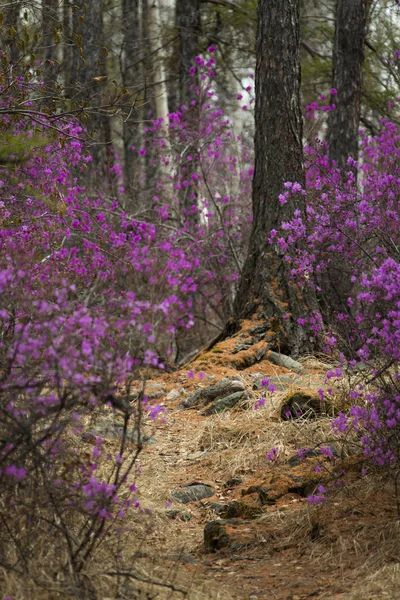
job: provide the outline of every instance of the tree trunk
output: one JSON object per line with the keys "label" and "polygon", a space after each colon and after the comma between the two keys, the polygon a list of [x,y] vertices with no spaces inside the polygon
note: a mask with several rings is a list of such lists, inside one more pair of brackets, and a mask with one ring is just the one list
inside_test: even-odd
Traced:
{"label": "tree trunk", "polygon": [[[332,86],[338,93],[332,97],[332,102],[336,104],[336,108],[329,113],[327,137],[330,161],[343,171],[351,171],[357,179],[357,168],[347,164],[349,157],[358,160],[358,144],[362,89],[362,73],[364,58],[364,47],[367,29],[367,16],[371,0],[337,0],[336,5],[335,38],[334,37]],[[352,312],[346,299],[355,293],[349,277],[344,276],[342,261],[340,257],[332,257],[322,281],[323,293],[320,304],[322,313],[326,322],[331,323],[338,312]]]}
{"label": "tree trunk", "polygon": [[[189,69],[195,65],[195,59],[199,52],[199,40],[201,25],[200,0],[177,0],[175,20],[179,39],[179,106],[190,107],[191,100],[195,99],[195,92],[189,87],[193,85],[198,86],[199,80],[189,75]],[[182,223],[189,223],[189,227],[195,227],[199,222],[197,188],[194,184],[180,190],[179,198]],[[196,132],[193,141],[187,148],[181,160],[181,173],[184,179],[193,182],[192,175],[196,173],[197,161],[187,162],[187,156],[199,153]],[[193,121],[192,125],[196,130],[199,126]],[[192,194],[196,197],[191,198]]]}
{"label": "tree trunk", "polygon": [[42,42],[43,48],[42,71],[42,75],[45,86],[46,97],[44,102],[51,107],[53,89],[56,80],[55,59],[56,61],[57,47],[55,41],[54,32],[59,25],[58,6],[58,0],[42,0]]}
{"label": "tree trunk", "polygon": [[17,44],[18,40],[19,19],[19,15],[21,8],[21,3],[19,0],[18,2],[12,3],[8,6],[4,8],[0,7],[0,11],[3,13],[4,23],[1,28],[1,42],[4,44],[3,48],[7,48],[11,64],[16,65],[20,59],[20,52]]}
{"label": "tree trunk", "polygon": [[163,56],[160,56],[161,36],[160,27],[160,17],[159,4],[158,0],[147,0],[148,14],[148,25],[150,46],[153,59],[153,79],[155,98],[156,118],[166,118],[168,111],[168,102],[165,71],[163,59]]}
{"label": "tree trunk", "polygon": [[141,33],[139,10],[139,0],[123,0],[122,4],[123,14],[124,38],[124,61],[123,72],[124,86],[128,92],[126,100],[129,105],[126,110],[126,116],[124,121],[123,130],[125,182],[128,186],[132,184],[134,175],[134,165],[137,160],[137,154],[131,150],[132,146],[138,147],[140,140],[140,133],[138,121],[139,114],[138,110],[135,106],[135,89],[140,82],[140,72],[141,64],[139,64]]}
{"label": "tree trunk", "polygon": [[64,87],[67,93],[71,85],[71,79],[73,71],[73,64],[74,46],[73,37],[72,14],[72,8],[70,0],[64,0],[62,9],[63,35],[62,61],[63,67],[63,73]]}
{"label": "tree trunk", "polygon": [[279,230],[283,221],[290,219],[296,208],[304,215],[304,196],[282,205],[278,199],[286,181],[298,182],[305,187],[302,139],[302,119],[300,107],[299,9],[299,0],[259,0],[256,48],[255,165],[253,183],[253,225],[248,254],[243,270],[234,309],[235,320],[254,317],[266,320],[275,340],[271,345],[283,352],[295,355],[312,350],[317,346],[316,340],[307,326],[298,324],[297,319],[317,310],[316,294],[306,286],[301,289],[292,283],[290,276],[290,266],[276,246],[268,243],[269,232],[274,229]]}
{"label": "tree trunk", "polygon": [[194,64],[195,59],[199,51],[199,40],[201,25],[200,0],[177,0],[176,7],[176,26],[179,38],[179,80],[180,104],[188,106],[191,99],[191,95],[190,86],[193,82],[193,78],[189,74],[189,70]]}
{"label": "tree trunk", "polygon": [[75,41],[73,52],[72,76],[69,93],[70,97],[77,101],[83,110],[89,105],[91,109],[87,114],[86,125],[93,138],[91,149],[93,160],[91,167],[92,172],[98,171],[102,176],[107,175],[107,146],[109,128],[108,117],[98,109],[102,103],[101,92],[102,88],[98,81],[106,72],[105,58],[104,53],[102,8],[100,0],[78,0],[73,7],[73,33]]}
{"label": "tree trunk", "polygon": [[362,87],[362,71],[364,59],[364,46],[367,28],[367,13],[372,0],[337,0],[336,7],[335,40],[334,38],[332,87],[337,90],[337,94],[332,101],[336,104],[336,108],[329,114],[327,138],[329,149],[329,158],[341,169],[345,168],[349,157],[358,160],[358,142]]}

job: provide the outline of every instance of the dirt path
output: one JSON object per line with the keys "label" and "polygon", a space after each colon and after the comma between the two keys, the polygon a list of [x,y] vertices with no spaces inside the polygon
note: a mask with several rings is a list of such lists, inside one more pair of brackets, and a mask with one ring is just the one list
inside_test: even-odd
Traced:
{"label": "dirt path", "polygon": [[[205,373],[204,379],[188,378],[187,373],[174,374],[158,379],[155,385],[161,386],[164,402],[168,409],[167,422],[154,432],[158,444],[149,445],[141,457],[142,474],[138,480],[142,505],[152,510],[157,526],[148,539],[148,548],[137,564],[145,569],[150,556],[184,587],[189,586],[188,598],[302,600],[306,598],[366,600],[374,598],[400,599],[399,542],[393,494],[386,483],[374,475],[360,479],[360,459],[335,456],[333,462],[316,455],[304,463],[296,461],[297,446],[313,447],[331,438],[329,416],[285,422],[280,419],[280,408],[287,393],[302,389],[317,390],[323,378],[322,369],[310,369],[300,376],[265,361],[241,371],[223,368],[214,364]],[[206,387],[226,376],[238,378],[245,382],[251,397],[247,406],[206,417],[197,410],[178,410],[178,402],[195,390]],[[310,486],[326,481],[330,472],[336,472],[343,467],[347,468],[341,487],[330,494],[329,502],[316,506],[308,504]],[[203,484],[212,490],[213,496],[183,504],[174,498],[174,491],[186,491],[181,486],[194,483]],[[276,393],[266,395],[266,404],[256,411],[252,407],[262,392],[252,390],[251,384],[261,375],[275,381]],[[274,446],[282,459],[276,466],[266,460],[266,454]],[[216,528],[205,547],[203,530],[209,522],[217,522]],[[167,400],[170,390],[179,391],[179,399]],[[169,592],[173,598],[183,597],[177,592]],[[322,465],[322,471],[316,472],[317,465]]]}

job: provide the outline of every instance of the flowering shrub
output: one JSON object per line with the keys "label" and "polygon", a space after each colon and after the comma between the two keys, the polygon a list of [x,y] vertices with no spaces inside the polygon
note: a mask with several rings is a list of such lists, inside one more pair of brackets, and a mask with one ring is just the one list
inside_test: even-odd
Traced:
{"label": "flowering shrub", "polygon": [[[83,169],[89,158],[84,155],[80,124],[62,119],[53,120],[29,110],[19,111],[22,101],[28,106],[36,86],[21,79],[15,83],[19,95],[10,96],[3,89],[0,137],[10,140],[10,152],[0,168],[0,495],[8,513],[0,517],[1,564],[25,573],[40,551],[43,534],[63,563],[58,567],[78,578],[90,554],[104,538],[104,532],[124,519],[127,511],[139,508],[133,469],[142,446],[140,431],[142,424],[162,416],[163,407],[151,403],[144,394],[131,389],[139,369],[164,368],[158,353],[159,344],[177,328],[191,326],[191,301],[185,294],[190,283],[190,259],[166,240],[154,224],[129,218],[117,200],[100,193],[88,195],[73,175]],[[105,411],[120,413],[123,423],[118,455],[106,455],[101,434],[87,432],[87,426]],[[132,451],[128,439],[128,429],[135,427],[136,450]],[[100,461],[110,463],[106,474],[98,474]]]}
{"label": "flowering shrub", "polygon": [[[180,291],[191,295],[193,304],[194,326],[190,334],[204,345],[217,331],[222,329],[230,314],[237,283],[246,254],[251,222],[251,184],[253,173],[253,157],[251,147],[240,137],[235,139],[232,122],[218,106],[218,99],[213,88],[215,61],[212,55],[214,50],[210,46],[208,58],[196,57],[196,67],[191,67],[193,99],[189,106],[182,106],[165,119],[155,119],[144,130],[145,138],[143,148],[131,148],[140,161],[145,159],[155,175],[147,187],[151,190],[141,198],[141,204],[148,207],[149,218],[155,223],[166,239],[165,244],[177,254],[184,252],[189,262],[187,288]],[[124,203],[129,206],[129,190]],[[198,342],[196,347],[187,347],[186,352],[199,347]]]}
{"label": "flowering shrub", "polygon": [[295,212],[291,221],[282,224],[282,232],[271,232],[270,243],[275,244],[284,252],[290,247],[297,248],[294,257],[285,257],[292,265],[292,277],[302,285],[314,285],[319,295],[321,314],[304,317],[319,334],[324,333],[325,350],[336,355],[341,364],[326,377],[341,377],[348,368],[355,368],[358,360],[363,362],[367,370],[364,384],[349,392],[354,405],[347,416],[341,412],[333,423],[334,433],[341,434],[353,428],[361,441],[365,455],[381,466],[398,462],[400,424],[399,365],[400,305],[400,229],[399,225],[400,205],[399,161],[400,155],[400,131],[395,124],[382,119],[382,129],[378,136],[363,138],[359,163],[359,182],[355,182],[354,161],[348,160],[349,170],[345,175],[329,165],[326,146],[320,143],[307,149],[307,192],[297,184],[288,183],[279,201],[288,203],[295,194],[307,195],[306,220]]}
{"label": "flowering shrub", "polygon": [[[87,560],[112,527],[119,532],[129,510],[142,510],[136,497],[135,464],[142,447],[140,427],[163,416],[164,408],[147,400],[144,387],[138,393],[137,380],[145,370],[164,368],[163,356],[171,352],[171,340],[194,325],[194,317],[213,327],[225,321],[244,257],[250,220],[242,211],[250,208],[251,156],[240,140],[232,140],[231,123],[218,109],[211,89],[213,61],[197,58],[201,84],[191,105],[169,116],[168,123],[152,121],[144,148],[131,150],[152,163],[156,183],[146,211],[134,209],[115,154],[110,172],[114,180],[100,190],[85,189],[82,184],[90,157],[85,153],[84,132],[78,121],[39,112],[32,98],[40,96],[40,85],[30,79],[3,77],[0,119],[0,137],[7,142],[7,154],[3,152],[0,167],[0,413],[0,496],[8,508],[7,518],[0,517],[1,565],[26,571],[38,555],[43,534],[63,563],[57,567],[78,582]],[[120,414],[122,432],[117,455],[106,454],[103,436],[96,429],[97,416]],[[137,441],[133,453],[129,438]]]}

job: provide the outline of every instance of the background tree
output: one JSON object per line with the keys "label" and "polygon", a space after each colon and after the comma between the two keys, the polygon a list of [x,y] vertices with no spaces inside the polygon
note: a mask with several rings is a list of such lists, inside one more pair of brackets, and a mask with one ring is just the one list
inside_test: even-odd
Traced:
{"label": "background tree", "polygon": [[[72,69],[72,76],[69,93],[71,100],[81,109],[89,131],[92,135],[93,140],[91,151],[93,158],[93,171],[98,170],[103,176],[107,174],[107,162],[109,154],[107,148],[111,143],[110,123],[106,112],[102,107],[106,100],[102,92],[102,80],[107,77],[106,64],[106,52],[104,41],[102,4],[96,0],[76,2],[72,7],[73,36],[75,44],[73,48]],[[86,107],[91,107],[91,111],[86,111]]]}
{"label": "background tree", "polygon": [[336,109],[329,113],[327,139],[329,147],[329,157],[341,168],[345,167],[349,156],[356,160],[358,156],[358,147],[359,127],[361,111],[362,83],[362,77],[364,58],[364,48],[367,30],[367,16],[371,0],[355,0],[351,2],[344,0],[337,0],[336,8],[335,35],[333,54],[333,67],[332,88],[337,89],[337,95],[334,100],[336,105]]}
{"label": "background tree", "polygon": [[137,121],[139,115],[137,106],[138,96],[135,92],[139,86],[138,83],[142,80],[141,73],[141,33],[139,9],[139,0],[123,0],[122,5],[123,27],[123,84],[127,94],[124,101],[128,104],[126,117],[124,118],[123,127],[124,163],[126,184],[131,184],[133,180],[135,156],[131,148],[139,143],[140,133]]}
{"label": "background tree", "polygon": [[296,354],[311,350],[316,344],[310,333],[298,320],[317,308],[316,297],[306,286],[301,290],[291,283],[290,266],[283,258],[279,248],[270,244],[268,239],[294,209],[304,214],[304,198],[300,193],[294,203],[281,204],[279,197],[284,190],[284,183],[290,181],[304,187],[304,174],[302,136],[302,119],[300,107],[300,41],[299,0],[260,0],[258,7],[258,22],[256,44],[256,58],[255,157],[255,167],[253,183],[253,225],[248,254],[243,270],[235,305],[235,319],[257,316],[266,321],[276,334],[275,344],[285,352]]}
{"label": "background tree", "polygon": [[179,97],[181,105],[188,105],[191,98],[190,89],[190,85],[193,81],[189,74],[189,70],[193,65],[196,57],[199,53],[199,42],[201,26],[200,0],[193,0],[191,3],[184,0],[177,0],[176,5],[176,27],[178,32],[179,42]]}

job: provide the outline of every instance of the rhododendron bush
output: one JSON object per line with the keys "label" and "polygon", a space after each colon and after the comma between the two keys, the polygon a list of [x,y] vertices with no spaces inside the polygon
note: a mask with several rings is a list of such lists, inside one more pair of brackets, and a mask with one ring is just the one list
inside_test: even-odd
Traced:
{"label": "rhododendron bush", "polygon": [[[212,64],[199,58],[198,65],[206,70],[191,106],[169,116],[168,122],[152,121],[144,149],[131,149],[141,157],[151,154],[155,184],[151,197],[143,200],[144,211],[125,190],[117,161],[111,168],[112,185],[82,186],[91,159],[85,147],[85,133],[78,121],[40,112],[31,98],[40,93],[40,85],[20,77],[3,84],[0,135],[9,148],[0,168],[0,399],[0,495],[9,512],[0,517],[1,546],[8,550],[0,560],[7,568],[29,569],[30,561],[37,558],[42,532],[61,557],[62,566],[79,584],[79,572],[111,526],[120,531],[128,510],[142,510],[136,498],[135,464],[142,447],[140,429],[164,415],[164,407],[151,403],[146,396],[145,381],[149,369],[162,369],[178,332],[184,332],[194,325],[193,307],[197,318],[223,323],[226,314],[217,307],[226,298],[231,298],[244,254],[249,217],[243,218],[243,203],[248,207],[251,161],[238,139],[231,143],[231,125],[216,107],[211,89]],[[99,413],[119,416],[123,428],[119,451],[114,457],[104,452],[104,440],[94,427]],[[136,447],[126,440],[134,428]],[[187,189],[193,206],[183,198],[181,191]]]}
{"label": "rhododendron bush", "polygon": [[[211,45],[207,59],[196,57],[196,67],[190,68],[192,95],[190,106],[182,106],[166,118],[155,119],[144,128],[145,140],[142,148],[131,147],[138,161],[146,160],[149,171],[153,174],[152,181],[146,182],[145,191],[140,197],[141,206],[159,225],[167,240],[166,249],[176,245],[175,253],[184,250],[191,261],[191,277],[188,281],[187,291],[193,292],[193,314],[201,324],[189,334],[201,340],[186,350],[197,350],[222,328],[231,314],[234,295],[246,253],[251,221],[251,184],[253,173],[252,145],[243,137],[235,138],[231,121],[218,106],[218,98],[213,85],[215,61],[212,55],[215,49]],[[124,198],[129,204],[129,192]]]}
{"label": "rhododendron bush", "polygon": [[339,435],[353,430],[362,445],[365,455],[379,465],[392,465],[397,473],[400,443],[400,374],[399,370],[400,346],[400,161],[400,132],[396,124],[383,120],[380,134],[374,137],[363,137],[356,183],[354,161],[348,160],[348,172],[344,174],[329,165],[326,145],[319,143],[307,150],[307,193],[295,184],[288,183],[280,201],[287,203],[294,194],[307,194],[306,219],[295,213],[291,222],[283,223],[281,232],[272,232],[269,243],[277,244],[284,253],[288,248],[298,247],[294,256],[286,256],[293,266],[292,275],[301,285],[314,285],[319,295],[322,315],[305,316],[312,321],[313,328],[324,336],[325,350],[337,357],[340,366],[328,373],[328,379],[343,377],[360,363],[367,375],[349,393],[353,406],[348,415],[341,413],[333,423],[334,431]]}
{"label": "rhododendron bush", "polygon": [[[32,99],[41,86],[21,78],[3,82],[0,138],[10,150],[0,158],[0,497],[9,512],[0,514],[1,564],[17,570],[29,569],[30,560],[37,555],[38,532],[51,536],[67,571],[77,578],[92,552],[112,526],[119,532],[128,510],[142,510],[136,497],[135,464],[142,448],[140,429],[164,416],[164,408],[147,400],[145,381],[149,369],[163,369],[178,337],[186,353],[199,345],[185,342],[191,329],[203,344],[228,318],[246,252],[251,212],[252,153],[243,139],[234,139],[231,121],[221,112],[213,86],[214,59],[210,56],[193,67],[193,101],[167,117],[146,123],[144,147],[130,149],[137,155],[139,192],[125,187],[117,155],[110,170],[111,184],[100,181],[86,189],[83,185],[90,157],[85,146],[85,133],[79,121],[38,111]],[[326,147],[318,142],[306,150],[307,190],[295,182],[287,182],[278,202],[289,203],[298,193],[306,198],[306,218],[299,211],[277,231],[265,232],[292,266],[292,277],[301,286],[316,286],[320,312],[303,316],[339,364],[326,377],[335,378],[361,361],[368,368],[365,380],[349,391],[353,406],[348,414],[339,414],[332,424],[338,436],[354,430],[367,456],[380,465],[398,464],[400,432],[400,259],[400,132],[395,124],[383,120],[380,135],[363,139],[358,172],[350,159],[348,174],[329,166]],[[101,435],[87,433],[100,413],[119,417],[123,426],[118,454],[107,455]],[[136,446],[128,445],[128,430],[136,429]]]}
{"label": "rhododendron bush", "polygon": [[[14,569],[29,569],[30,560],[37,557],[40,532],[51,536],[55,551],[64,550],[60,555],[71,573],[77,575],[110,524],[120,522],[129,508],[140,508],[135,496],[133,468],[141,447],[140,426],[163,413],[163,408],[149,402],[144,392],[131,394],[132,381],[139,369],[162,368],[157,351],[157,343],[177,328],[191,325],[190,298],[180,292],[188,285],[191,263],[184,252],[168,246],[154,224],[127,218],[118,201],[93,192],[89,195],[78,183],[74,174],[85,168],[88,158],[83,155],[82,130],[77,122],[49,121],[45,116],[12,114],[14,97],[4,95],[2,101],[9,111],[1,120],[1,137],[22,140],[24,148],[16,155],[11,154],[0,170],[0,221],[1,225],[0,292],[0,494],[7,511],[0,518],[0,532],[3,564]],[[88,452],[81,452],[86,427],[105,406],[123,417],[124,428],[118,456],[104,456],[102,436],[96,434]],[[15,83],[19,88],[19,101],[36,89],[22,80]],[[135,427],[138,443],[134,451],[127,444],[127,427]],[[100,459],[111,463],[107,475],[97,475]]]}

